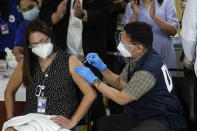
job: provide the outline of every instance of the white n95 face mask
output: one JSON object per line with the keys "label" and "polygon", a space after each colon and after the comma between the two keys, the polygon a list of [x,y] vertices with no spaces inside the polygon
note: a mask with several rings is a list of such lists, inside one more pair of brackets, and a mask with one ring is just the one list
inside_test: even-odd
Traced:
{"label": "white n95 face mask", "polygon": [[53,44],[49,42],[44,44],[39,44],[36,46],[32,48],[32,52],[36,55],[44,59],[45,59],[52,53],[53,49]]}
{"label": "white n95 face mask", "polygon": [[121,41],[118,46],[117,48],[120,52],[122,56],[127,57],[132,57],[131,53],[125,48],[122,42],[123,41]]}

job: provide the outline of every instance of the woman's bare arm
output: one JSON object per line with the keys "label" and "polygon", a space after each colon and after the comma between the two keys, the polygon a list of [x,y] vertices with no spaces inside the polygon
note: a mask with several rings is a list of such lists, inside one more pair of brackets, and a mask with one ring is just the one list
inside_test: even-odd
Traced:
{"label": "woman's bare arm", "polygon": [[23,68],[22,70],[23,65],[23,61],[22,61],[18,63],[18,65],[15,70],[8,83],[6,89],[4,93],[5,103],[6,111],[7,115],[7,119],[9,119],[13,117],[14,115],[14,108],[15,94],[20,86],[21,86],[22,82],[23,74]]}
{"label": "woman's bare arm", "polygon": [[96,99],[97,95],[96,93],[89,83],[85,82],[87,81],[85,80],[74,71],[75,66],[84,65],[74,56],[70,56],[69,62],[70,72],[75,83],[76,83],[83,95],[83,97],[76,111],[72,117],[71,120],[75,123],[77,124],[79,121],[86,113],[95,99]]}

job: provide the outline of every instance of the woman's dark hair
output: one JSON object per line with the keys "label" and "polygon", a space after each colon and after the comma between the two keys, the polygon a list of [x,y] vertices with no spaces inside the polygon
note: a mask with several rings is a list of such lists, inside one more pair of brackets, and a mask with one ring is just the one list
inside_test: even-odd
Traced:
{"label": "woman's dark hair", "polygon": [[27,27],[25,31],[24,40],[24,53],[23,70],[23,83],[25,87],[30,86],[32,80],[32,76],[34,72],[35,67],[38,62],[38,57],[34,54],[32,52],[28,47],[30,45],[29,40],[30,34],[34,32],[40,32],[46,35],[50,38],[52,43],[53,43],[54,50],[53,51],[57,50],[56,49],[54,34],[51,30],[47,25],[46,23],[38,19],[37,19],[33,21],[32,21]]}
{"label": "woman's dark hair", "polygon": [[0,0],[0,16],[4,18],[6,20],[8,20],[9,16],[9,6],[10,0]]}
{"label": "woman's dark hair", "polygon": [[[163,1],[164,0],[157,0],[160,6],[162,5]],[[140,2],[140,1],[141,0],[137,0],[138,6]]]}
{"label": "woman's dark hair", "polygon": [[144,22],[132,22],[134,23],[130,23],[126,25],[125,25],[124,29],[126,32],[126,33],[130,38],[132,42],[137,43],[141,43],[144,47],[148,49],[152,48],[153,36],[153,34],[152,29],[150,25]]}

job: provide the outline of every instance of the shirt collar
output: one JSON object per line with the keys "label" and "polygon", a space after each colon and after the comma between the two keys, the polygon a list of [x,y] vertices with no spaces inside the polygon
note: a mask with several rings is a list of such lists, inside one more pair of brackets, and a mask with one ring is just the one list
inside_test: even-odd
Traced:
{"label": "shirt collar", "polygon": [[134,59],[135,58],[130,58],[130,62],[129,60],[130,64],[135,63],[137,63],[140,59],[147,51],[146,49],[146,51],[136,58]]}
{"label": "shirt collar", "polygon": [[[139,4],[140,6],[144,6],[144,5],[142,1],[143,0],[140,0]],[[155,1],[155,5],[157,6],[158,5],[158,1],[156,0]],[[149,4],[150,7],[152,2],[152,0]]]}

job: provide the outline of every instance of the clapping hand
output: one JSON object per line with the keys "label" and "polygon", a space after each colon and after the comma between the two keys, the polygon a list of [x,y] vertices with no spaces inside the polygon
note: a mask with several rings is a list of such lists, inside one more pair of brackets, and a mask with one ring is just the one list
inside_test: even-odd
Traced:
{"label": "clapping hand", "polygon": [[155,0],[152,0],[152,2],[150,10],[150,15],[153,19],[155,17],[156,13],[155,14],[156,10],[155,5]]}
{"label": "clapping hand", "polygon": [[61,20],[65,14],[67,9],[67,0],[63,0],[58,6],[57,9],[56,14],[59,20]]}
{"label": "clapping hand", "polygon": [[74,16],[78,18],[80,18],[80,17],[82,13],[82,10],[84,9],[82,9],[80,0],[76,0],[76,2],[74,4]]}
{"label": "clapping hand", "polygon": [[138,5],[137,0],[132,0],[132,4],[130,5],[132,5],[133,15],[138,16],[139,10],[139,9]]}

